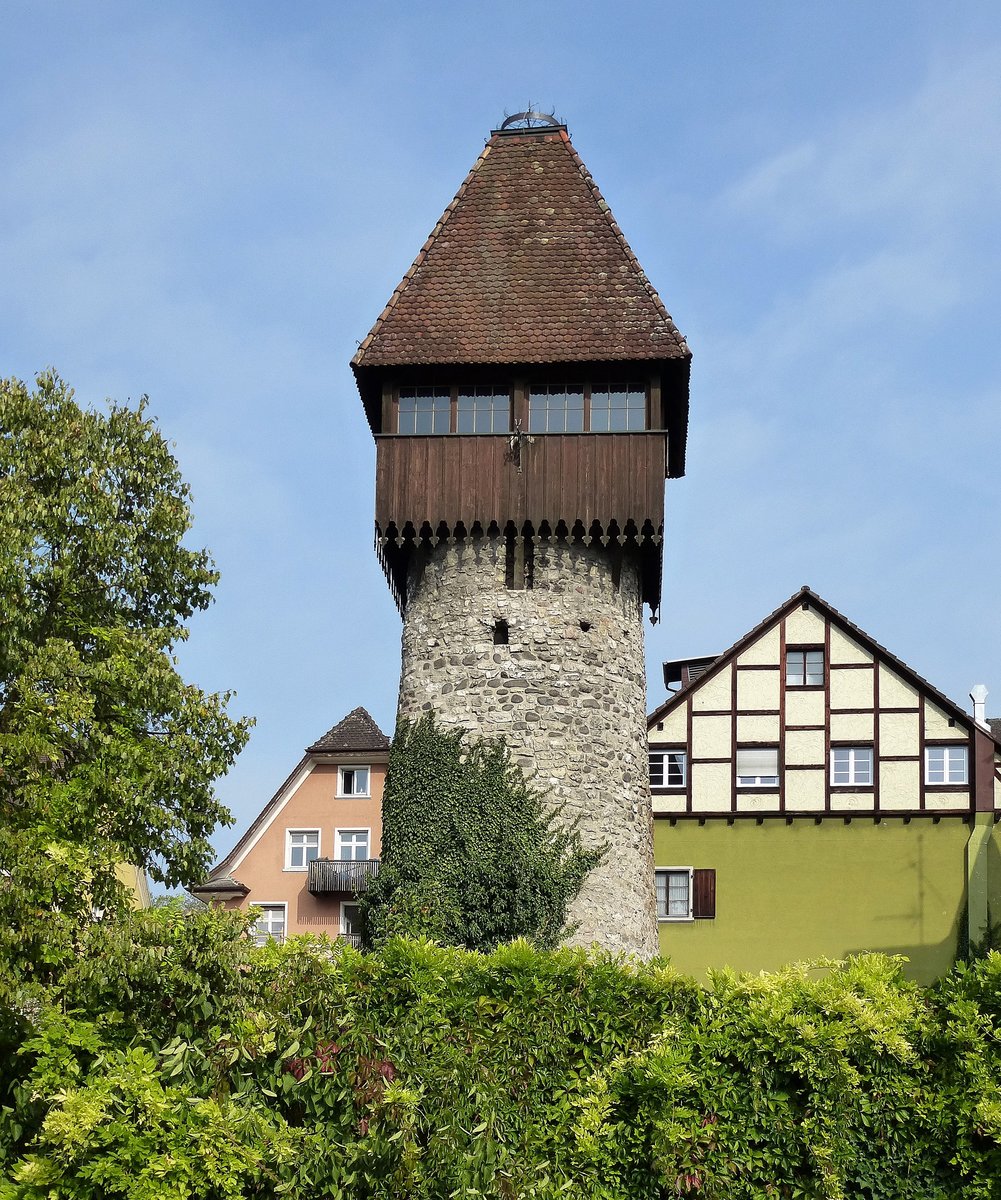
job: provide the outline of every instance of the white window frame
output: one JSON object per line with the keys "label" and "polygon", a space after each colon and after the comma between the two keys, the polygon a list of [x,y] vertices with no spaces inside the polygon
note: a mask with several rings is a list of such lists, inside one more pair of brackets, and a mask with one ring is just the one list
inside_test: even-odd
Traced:
{"label": "white window frame", "polygon": [[[338,766],[337,793],[337,798],[367,798],[371,796],[371,766],[366,764],[349,765]],[[345,792],[344,787],[344,776],[346,771],[355,774],[359,771],[365,771],[367,782],[365,792],[357,791]]]}
{"label": "white window frame", "polygon": [[[969,786],[969,749],[967,743],[944,744],[925,745],[924,782],[928,787]],[[942,769],[943,778],[938,780],[932,778],[931,755],[942,751]],[[962,778],[953,778],[953,768],[949,762],[955,752],[961,758]]]}
{"label": "white window frame", "polygon": [[[787,687],[796,688],[824,687],[827,663],[824,648],[819,646],[794,646],[786,649],[785,674],[785,682]],[[802,680],[790,680],[789,662],[791,654],[802,656]],[[820,656],[821,664],[819,682],[810,682],[810,673],[808,665],[808,659],[811,654]]]}
{"label": "white window frame", "polygon": [[[871,789],[874,785],[874,750],[872,745],[859,744],[832,746],[830,753],[830,784],[835,787],[851,787]],[[848,780],[836,779],[836,755],[848,753]],[[864,780],[859,778],[859,766],[864,762],[866,766],[868,778]]]}
{"label": "white window frame", "polygon": [[[648,757],[650,762],[656,757],[660,757],[662,779],[660,783],[654,783],[652,777],[652,769],[650,773],[650,786],[657,789],[680,790],[687,786],[688,776],[688,752],[686,748],[672,747],[658,748],[650,748]],[[670,755],[680,759],[681,782],[669,782],[667,778],[669,774],[667,760]]]}
{"label": "white window frame", "polygon": [[350,936],[358,936],[358,932],[352,933],[346,929],[345,908],[360,908],[359,900],[351,900],[349,901],[341,901],[339,907],[339,936],[345,937]]}
{"label": "white window frame", "polygon": [[[737,748],[734,766],[736,787],[743,788],[776,789],[779,785],[780,779],[779,746],[747,746]],[[775,774],[741,775],[739,771],[741,753],[764,752],[775,753]]]}
{"label": "white window frame", "polygon": [[[665,887],[665,914],[660,913],[659,898],[658,903],[657,922],[694,922],[694,868],[690,866],[668,866],[655,868],[655,895],[658,876],[668,877]],[[685,915],[671,915],[669,911],[670,907],[670,875],[683,875],[687,877],[687,911]]]}
{"label": "white window frame", "polygon": [[[352,827],[335,828],[335,860],[340,862],[347,861],[370,861],[372,857],[372,845],[371,828],[352,826]],[[342,834],[352,834],[365,833],[367,852],[364,859],[354,858],[348,859],[342,858]]]}
{"label": "white window frame", "polygon": [[[254,903],[252,907],[260,908],[261,914],[249,934],[257,946],[263,946],[271,938],[281,943],[288,937],[288,902],[270,901],[263,901]],[[282,909],[282,926],[280,935],[276,935],[272,932],[262,933],[258,928],[260,922],[266,912],[273,912]]]}
{"label": "white window frame", "polygon": [[304,861],[303,865],[299,866],[292,863],[293,835],[300,834],[316,834],[316,840],[317,858],[321,857],[322,833],[320,829],[315,827],[295,828],[285,828],[285,855],[284,870],[288,872],[298,872],[303,873],[308,871],[308,860]]}

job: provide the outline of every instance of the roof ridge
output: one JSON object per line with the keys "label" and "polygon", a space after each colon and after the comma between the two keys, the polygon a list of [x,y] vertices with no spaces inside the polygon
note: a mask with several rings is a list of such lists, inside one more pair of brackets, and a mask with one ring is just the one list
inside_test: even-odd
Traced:
{"label": "roof ridge", "polygon": [[380,332],[381,328],[403,293],[409,286],[418,269],[423,263],[474,177],[491,151],[495,134],[487,142],[423,244],[411,265],[395,288],[392,294],[367,335],[361,342],[349,365],[359,366],[365,351]]}
{"label": "roof ridge", "polygon": [[[902,659],[889,650],[820,595],[804,585],[718,656],[704,673],[676,692],[648,715],[648,725],[661,720],[682,696],[686,697],[712,678],[744,648],[755,640],[771,625],[796,603],[808,598],[826,611],[843,629],[859,639],[874,653],[874,657],[881,656],[931,696],[940,705],[962,720],[970,729],[979,728],[971,715]],[[1001,747],[1001,739],[990,731],[989,735]]]}

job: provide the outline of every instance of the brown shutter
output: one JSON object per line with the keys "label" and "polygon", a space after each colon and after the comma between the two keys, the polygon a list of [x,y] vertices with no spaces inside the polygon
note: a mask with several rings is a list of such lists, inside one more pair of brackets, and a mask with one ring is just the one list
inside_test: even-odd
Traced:
{"label": "brown shutter", "polygon": [[714,919],[716,915],[716,869],[696,868],[693,872],[693,918],[698,919]]}

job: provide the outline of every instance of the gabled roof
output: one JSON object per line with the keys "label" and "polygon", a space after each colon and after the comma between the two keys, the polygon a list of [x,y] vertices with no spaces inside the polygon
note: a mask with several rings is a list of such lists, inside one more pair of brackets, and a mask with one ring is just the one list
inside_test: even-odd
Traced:
{"label": "gabled roof", "polygon": [[[718,657],[705,672],[675,693],[648,716],[648,728],[660,721],[678,704],[710,680],[764,633],[795,608],[807,602],[876,658],[886,662],[895,672],[933,700],[946,713],[972,732],[974,725],[973,717],[936,688],[895,655],[889,651],[808,587],[804,586]],[[992,727],[995,742],[1001,745],[997,730]]]}
{"label": "gabled roof", "polygon": [[565,126],[495,131],[352,361],[354,369],[421,364],[554,363],[582,361],[690,359],[689,348],[624,238],[597,186],[570,142]]}
{"label": "gabled roof", "polygon": [[365,708],[358,706],[307,749],[307,753],[327,753],[350,752],[388,749],[391,741],[381,730]]}
{"label": "gabled roof", "polygon": [[231,873],[247,849],[256,842],[259,831],[269,823],[273,814],[295,791],[299,782],[312,768],[314,755],[323,754],[378,752],[382,755],[388,751],[390,743],[365,708],[358,706],[310,747],[230,851],[210,872],[204,883],[188,890],[195,894],[223,890],[248,890]]}

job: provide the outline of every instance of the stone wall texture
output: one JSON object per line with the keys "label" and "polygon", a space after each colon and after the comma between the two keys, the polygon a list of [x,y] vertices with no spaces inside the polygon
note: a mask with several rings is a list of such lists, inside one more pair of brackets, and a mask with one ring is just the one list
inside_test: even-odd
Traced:
{"label": "stone wall texture", "polygon": [[[585,845],[608,844],[607,856],[588,878],[570,913],[570,920],[580,924],[568,942],[650,957],[658,952],[645,712],[646,693],[642,617],[638,571],[626,552],[615,572],[609,550],[568,541],[541,542],[535,546],[533,588],[520,590],[506,587],[504,539],[480,538],[442,544],[415,556],[410,571],[402,647],[400,715],[412,719],[432,708],[444,725],[465,727],[484,737],[504,736],[514,758],[578,826]],[[508,623],[508,645],[493,644],[496,622]]]}

